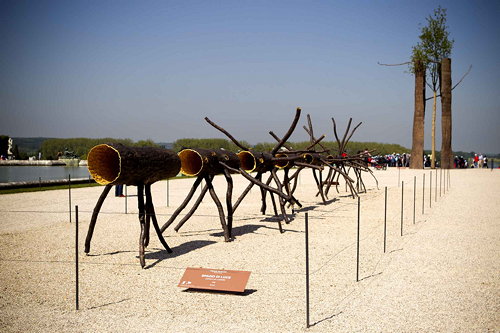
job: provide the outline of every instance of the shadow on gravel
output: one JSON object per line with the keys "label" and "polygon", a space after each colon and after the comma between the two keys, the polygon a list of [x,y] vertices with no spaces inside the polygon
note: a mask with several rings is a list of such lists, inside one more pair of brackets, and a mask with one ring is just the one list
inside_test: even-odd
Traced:
{"label": "shadow on gravel", "polygon": [[336,314],[334,314],[330,316],[320,320],[310,325],[310,327],[316,326],[317,325],[323,322],[334,318],[338,316],[344,312],[341,311]]}
{"label": "shadow on gravel", "polygon": [[132,298],[125,298],[127,299],[123,299],[119,301],[107,303],[102,305],[91,307],[90,306],[89,310],[96,309],[104,307],[111,305],[113,305],[118,304],[129,300]]}
{"label": "shadow on gravel", "polygon": [[217,242],[213,241],[201,240],[199,241],[190,241],[182,244],[173,248],[172,249],[173,253],[169,253],[164,249],[154,252],[149,252],[145,254],[145,259],[156,259],[156,261],[149,265],[144,268],[148,269],[155,266],[162,261],[166,259],[174,258],[204,247],[213,244]]}

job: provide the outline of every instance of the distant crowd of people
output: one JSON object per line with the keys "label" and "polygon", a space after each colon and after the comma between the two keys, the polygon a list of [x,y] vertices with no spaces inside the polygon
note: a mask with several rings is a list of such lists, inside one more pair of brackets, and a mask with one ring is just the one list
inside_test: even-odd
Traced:
{"label": "distant crowd of people", "polygon": [[[475,154],[470,165],[470,168],[488,168],[488,159],[486,156]],[[459,156],[455,156],[454,161],[454,167],[457,168],[468,168],[469,166],[469,162],[463,156],[457,157]]]}
{"label": "distant crowd of people", "polygon": [[411,154],[407,153],[400,154],[398,153],[393,153],[391,154],[374,156],[369,158],[369,163],[375,167],[379,166],[386,167],[409,167],[410,164]]}

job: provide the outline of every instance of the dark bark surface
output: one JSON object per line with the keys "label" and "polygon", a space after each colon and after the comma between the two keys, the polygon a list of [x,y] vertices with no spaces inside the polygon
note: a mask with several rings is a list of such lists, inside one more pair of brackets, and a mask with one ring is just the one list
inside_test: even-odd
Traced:
{"label": "dark bark surface", "polygon": [[424,132],[425,108],[425,67],[420,62],[415,65],[415,72],[414,111],[413,127],[412,148],[410,164],[410,168],[415,169],[423,169]]}
{"label": "dark bark surface", "polygon": [[441,85],[440,83],[441,91],[442,115],[442,135],[441,158],[441,168],[449,169],[453,165],[452,162],[453,157],[452,154],[452,93],[451,66],[451,58],[443,58],[441,65]]}
{"label": "dark bark surface", "polygon": [[170,178],[175,176],[179,173],[181,165],[180,159],[175,152],[166,149],[153,147],[130,147],[120,144],[101,144],[92,148],[88,155],[88,168],[90,173],[97,183],[104,185],[124,184],[128,185],[151,184],[157,181]]}

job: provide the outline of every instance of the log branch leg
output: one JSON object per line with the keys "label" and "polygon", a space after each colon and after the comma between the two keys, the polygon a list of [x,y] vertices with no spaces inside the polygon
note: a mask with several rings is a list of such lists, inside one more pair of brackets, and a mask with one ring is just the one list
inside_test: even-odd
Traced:
{"label": "log branch leg", "polygon": [[166,242],[162,234],[156,218],[153,201],[152,200],[151,189],[151,185],[150,184],[145,186],[146,204],[146,212],[151,218],[154,228],[161,243],[167,251],[168,253],[172,253],[171,249]]}
{"label": "log branch leg", "polygon": [[91,220],[87,234],[85,242],[85,247],[84,252],[88,254],[90,251],[90,247],[91,241],[96,223],[97,222],[97,218],[104,201],[110,191],[112,187],[112,185],[106,185],[103,190],[94,208]]}
{"label": "log branch leg", "polygon": [[219,199],[218,198],[213,186],[211,179],[207,176],[205,178],[206,183],[208,186],[209,192],[213,200],[216,205],[218,210],[221,223],[224,234],[225,241],[227,242],[231,241],[231,239],[229,235],[228,228],[225,221],[225,216],[222,205]]}
{"label": "log branch leg", "polygon": [[139,215],[140,229],[141,229],[140,233],[139,244],[139,258],[141,267],[144,268],[145,264],[145,250],[144,246],[145,236],[145,214],[144,201],[144,197],[143,193],[144,185],[141,184],[137,186],[138,203]]}
{"label": "log branch leg", "polygon": [[174,212],[167,222],[160,229],[162,233],[172,224],[175,219],[187,205],[193,196],[196,190],[200,184],[202,179],[202,176],[198,176],[195,181],[190,191],[185,199],[182,203]]}

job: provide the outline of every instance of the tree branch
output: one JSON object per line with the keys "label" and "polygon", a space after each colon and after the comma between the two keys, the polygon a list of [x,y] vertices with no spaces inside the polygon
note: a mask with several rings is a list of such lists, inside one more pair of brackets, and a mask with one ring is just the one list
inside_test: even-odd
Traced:
{"label": "tree branch", "polygon": [[378,65],[385,66],[399,66],[411,64],[411,62],[409,61],[407,62],[406,62],[398,64],[385,64],[378,62],[377,63]]}

